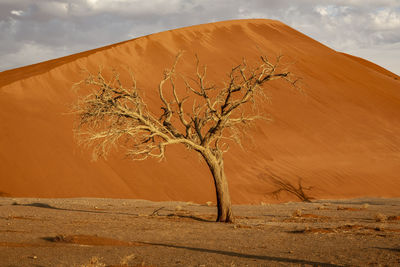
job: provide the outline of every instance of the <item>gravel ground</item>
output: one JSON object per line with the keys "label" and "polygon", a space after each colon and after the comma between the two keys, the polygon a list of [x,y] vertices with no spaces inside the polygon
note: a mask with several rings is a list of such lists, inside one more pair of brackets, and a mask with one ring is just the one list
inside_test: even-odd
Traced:
{"label": "gravel ground", "polygon": [[236,220],[234,224],[215,223],[216,207],[211,203],[203,205],[183,202],[154,202],[143,200],[119,199],[98,199],[86,198],[64,199],[0,198],[0,266],[217,266],[400,266],[400,199],[386,199],[370,198],[346,200],[321,200],[310,203],[293,203],[254,205],[237,205],[233,207]]}

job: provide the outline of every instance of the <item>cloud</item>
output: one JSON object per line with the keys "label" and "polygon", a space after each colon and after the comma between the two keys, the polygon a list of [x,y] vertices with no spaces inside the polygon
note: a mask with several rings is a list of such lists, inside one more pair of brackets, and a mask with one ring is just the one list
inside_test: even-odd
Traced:
{"label": "cloud", "polygon": [[11,15],[20,16],[24,14],[25,13],[21,10],[13,10],[9,13],[13,14]]}
{"label": "cloud", "polygon": [[44,59],[48,59],[55,58],[59,56],[69,52],[71,50],[64,47],[57,47],[57,48],[46,46],[33,42],[29,42],[21,45],[16,51],[8,53],[2,56],[0,62],[0,69],[6,69],[10,65],[18,65],[22,62],[24,62],[24,65],[32,64],[40,62]]}
{"label": "cloud", "polygon": [[361,48],[347,51],[351,54],[355,54],[358,56],[371,61],[397,74],[400,74],[400,63],[398,59],[400,58],[400,42],[396,42],[398,43],[379,45],[381,46],[375,47]]}
{"label": "cloud", "polygon": [[[38,1],[24,0],[1,0],[0,8],[0,70],[6,69],[65,55],[165,30],[203,23],[242,18],[267,18],[278,19],[285,23],[334,49],[360,56],[366,51],[373,52],[375,62],[392,62],[385,65],[390,67],[393,72],[400,73],[400,65],[393,62],[387,54],[396,52],[397,45],[400,41],[400,4],[398,0],[304,0],[300,1],[284,0],[254,0],[250,1],[228,0],[150,0],[146,1],[138,0],[42,0]],[[386,53],[379,53],[385,49]]]}
{"label": "cloud", "polygon": [[370,14],[371,19],[376,30],[392,30],[399,29],[400,27],[400,15],[399,13],[387,8],[383,9],[378,10],[378,12]]}

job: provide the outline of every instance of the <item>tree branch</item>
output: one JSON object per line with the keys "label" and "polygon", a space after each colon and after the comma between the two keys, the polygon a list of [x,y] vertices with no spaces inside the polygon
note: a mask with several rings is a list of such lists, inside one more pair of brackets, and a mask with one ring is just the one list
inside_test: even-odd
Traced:
{"label": "tree branch", "polygon": [[[259,94],[263,94],[263,84],[269,81],[282,78],[290,82],[295,86],[297,80],[291,81],[289,72],[278,72],[278,65],[281,59],[279,56],[275,64],[270,63],[266,57],[261,57],[261,64],[254,68],[249,68],[245,60],[230,70],[227,81],[221,89],[207,84],[207,66],[201,66],[197,54],[195,60],[195,78],[190,81],[177,73],[176,68],[183,53],[179,51],[170,70],[165,70],[158,86],[158,92],[161,103],[162,115],[158,118],[149,111],[141,96],[134,75],[130,72],[132,86],[128,88],[124,87],[117,72],[113,70],[111,79],[107,81],[100,70],[96,75],[91,74],[77,86],[85,84],[92,89],[92,93],[79,99],[74,111],[79,116],[79,123],[76,128],[76,133],[82,142],[94,148],[93,152],[98,156],[106,156],[110,149],[116,146],[123,140],[130,156],[139,161],[151,157],[164,159],[166,147],[173,144],[182,144],[189,148],[199,151],[210,150],[222,160],[222,154],[228,150],[229,146],[228,142],[232,141],[240,144],[239,134],[243,127],[263,117],[253,112],[246,112],[242,107],[250,102],[254,104]],[[182,78],[187,94],[182,97],[178,94],[177,78]],[[192,105],[190,112],[188,106]]]}

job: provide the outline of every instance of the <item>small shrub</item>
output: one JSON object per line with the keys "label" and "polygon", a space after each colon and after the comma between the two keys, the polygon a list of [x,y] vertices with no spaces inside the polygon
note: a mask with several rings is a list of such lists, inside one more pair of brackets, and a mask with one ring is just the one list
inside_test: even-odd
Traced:
{"label": "small shrub", "polygon": [[131,261],[135,258],[135,254],[132,254],[125,256],[121,259],[120,264],[123,266],[128,266],[130,262]]}
{"label": "small shrub", "polygon": [[181,211],[183,209],[182,206],[178,205],[175,207],[175,211]]}
{"label": "small shrub", "polygon": [[367,209],[369,206],[369,204],[367,203],[363,204],[362,207],[363,209]]}
{"label": "small shrub", "polygon": [[107,265],[101,262],[101,258],[100,258],[96,256],[92,256],[88,263],[82,265],[79,267],[104,267]]}
{"label": "small shrub", "polygon": [[292,213],[292,217],[301,217],[302,215],[302,210],[298,209],[296,210]]}
{"label": "small shrub", "polygon": [[375,215],[375,221],[378,222],[386,222],[387,218],[387,216],[381,213],[379,213]]}

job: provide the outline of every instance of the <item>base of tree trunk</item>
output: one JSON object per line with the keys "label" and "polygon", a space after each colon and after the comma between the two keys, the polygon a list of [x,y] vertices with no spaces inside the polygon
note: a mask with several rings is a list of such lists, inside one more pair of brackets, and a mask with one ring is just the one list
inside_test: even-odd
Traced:
{"label": "base of tree trunk", "polygon": [[216,222],[233,223],[234,223],[234,217],[231,211],[228,211],[227,214],[222,215],[218,215]]}
{"label": "base of tree trunk", "polygon": [[226,218],[225,220],[221,219],[217,219],[216,222],[230,223],[234,223],[234,220],[230,218]]}

